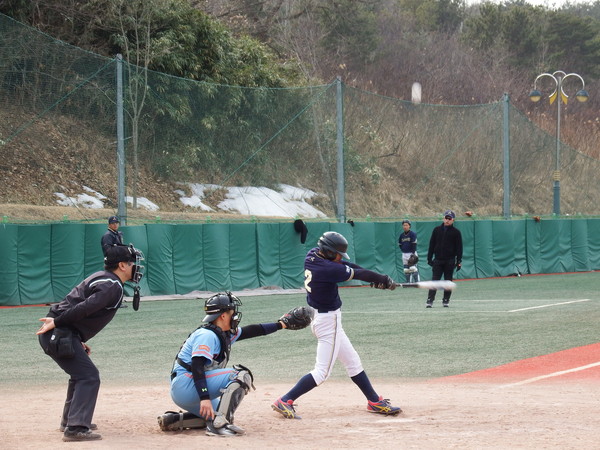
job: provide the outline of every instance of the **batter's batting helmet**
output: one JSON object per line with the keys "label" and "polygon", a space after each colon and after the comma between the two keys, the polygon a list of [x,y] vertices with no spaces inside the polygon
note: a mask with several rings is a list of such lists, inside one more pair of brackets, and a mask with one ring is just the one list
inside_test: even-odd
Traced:
{"label": "batter's batting helmet", "polygon": [[348,243],[346,239],[339,233],[329,231],[331,232],[326,232],[319,238],[318,242],[318,246],[321,252],[327,259],[334,260],[339,253],[344,258],[348,260],[350,259],[347,253]]}
{"label": "batter's batting helmet", "polygon": [[230,292],[216,294],[206,300],[205,303],[204,310],[206,314],[202,321],[208,323],[213,321],[219,317],[224,311],[232,310],[235,312],[234,316],[238,316],[237,323],[241,318],[241,312],[238,312],[238,307],[242,305],[240,300]]}

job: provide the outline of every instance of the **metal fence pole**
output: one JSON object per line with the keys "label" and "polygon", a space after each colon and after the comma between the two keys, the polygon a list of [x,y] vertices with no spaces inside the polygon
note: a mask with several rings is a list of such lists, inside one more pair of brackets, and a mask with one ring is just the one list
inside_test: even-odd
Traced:
{"label": "metal fence pole", "polygon": [[336,100],[337,136],[336,140],[337,144],[337,189],[338,191],[337,214],[339,222],[343,223],[346,219],[345,214],[345,193],[344,164],[344,140],[343,117],[343,86],[340,77],[336,77]]}
{"label": "metal fence pole", "polygon": [[116,59],[116,121],[117,143],[117,159],[118,181],[118,215],[123,225],[127,225],[127,216],[125,196],[125,163],[124,140],[124,133],[123,94],[123,60],[121,54],[117,54]]}
{"label": "metal fence pole", "polygon": [[503,215],[505,219],[509,219],[511,216],[511,210],[510,199],[511,195],[510,186],[510,122],[509,113],[510,101],[508,93],[504,93],[503,100],[503,177]]}

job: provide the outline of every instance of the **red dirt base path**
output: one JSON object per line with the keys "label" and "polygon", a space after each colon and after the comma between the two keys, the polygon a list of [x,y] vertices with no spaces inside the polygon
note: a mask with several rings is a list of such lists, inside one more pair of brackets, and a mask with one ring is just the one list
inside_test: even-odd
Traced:
{"label": "red dirt base path", "polygon": [[448,382],[458,382],[462,381],[475,382],[508,382],[522,384],[547,381],[590,380],[600,381],[600,343],[564,350],[554,353],[517,361],[495,367],[458,375],[440,378],[439,381]]}

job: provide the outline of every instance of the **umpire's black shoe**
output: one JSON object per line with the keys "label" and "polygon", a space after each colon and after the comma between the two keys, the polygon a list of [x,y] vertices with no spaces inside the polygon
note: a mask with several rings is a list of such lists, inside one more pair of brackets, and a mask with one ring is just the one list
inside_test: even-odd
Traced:
{"label": "umpire's black shoe", "polygon": [[65,442],[80,441],[101,440],[102,438],[100,434],[94,433],[87,427],[68,427],[64,432],[62,440]]}
{"label": "umpire's black shoe", "polygon": [[426,306],[426,308],[432,308],[432,306],[433,302],[431,301],[427,301]]}
{"label": "umpire's black shoe", "polygon": [[448,306],[449,308],[449,301],[444,301],[443,303],[443,307],[447,308]]}
{"label": "umpire's black shoe", "polygon": [[[96,430],[98,428],[97,425],[98,424],[92,423],[89,429],[92,430]],[[63,424],[61,424],[60,427],[60,431],[63,432],[67,429],[67,426]]]}

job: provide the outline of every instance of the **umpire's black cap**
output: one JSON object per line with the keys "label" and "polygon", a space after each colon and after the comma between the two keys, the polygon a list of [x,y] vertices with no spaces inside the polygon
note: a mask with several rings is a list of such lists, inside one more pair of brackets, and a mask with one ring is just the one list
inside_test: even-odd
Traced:
{"label": "umpire's black cap", "polygon": [[120,262],[136,262],[136,254],[135,250],[132,246],[120,245],[115,244],[106,250],[106,255],[104,259],[104,263],[109,266],[117,264]]}

